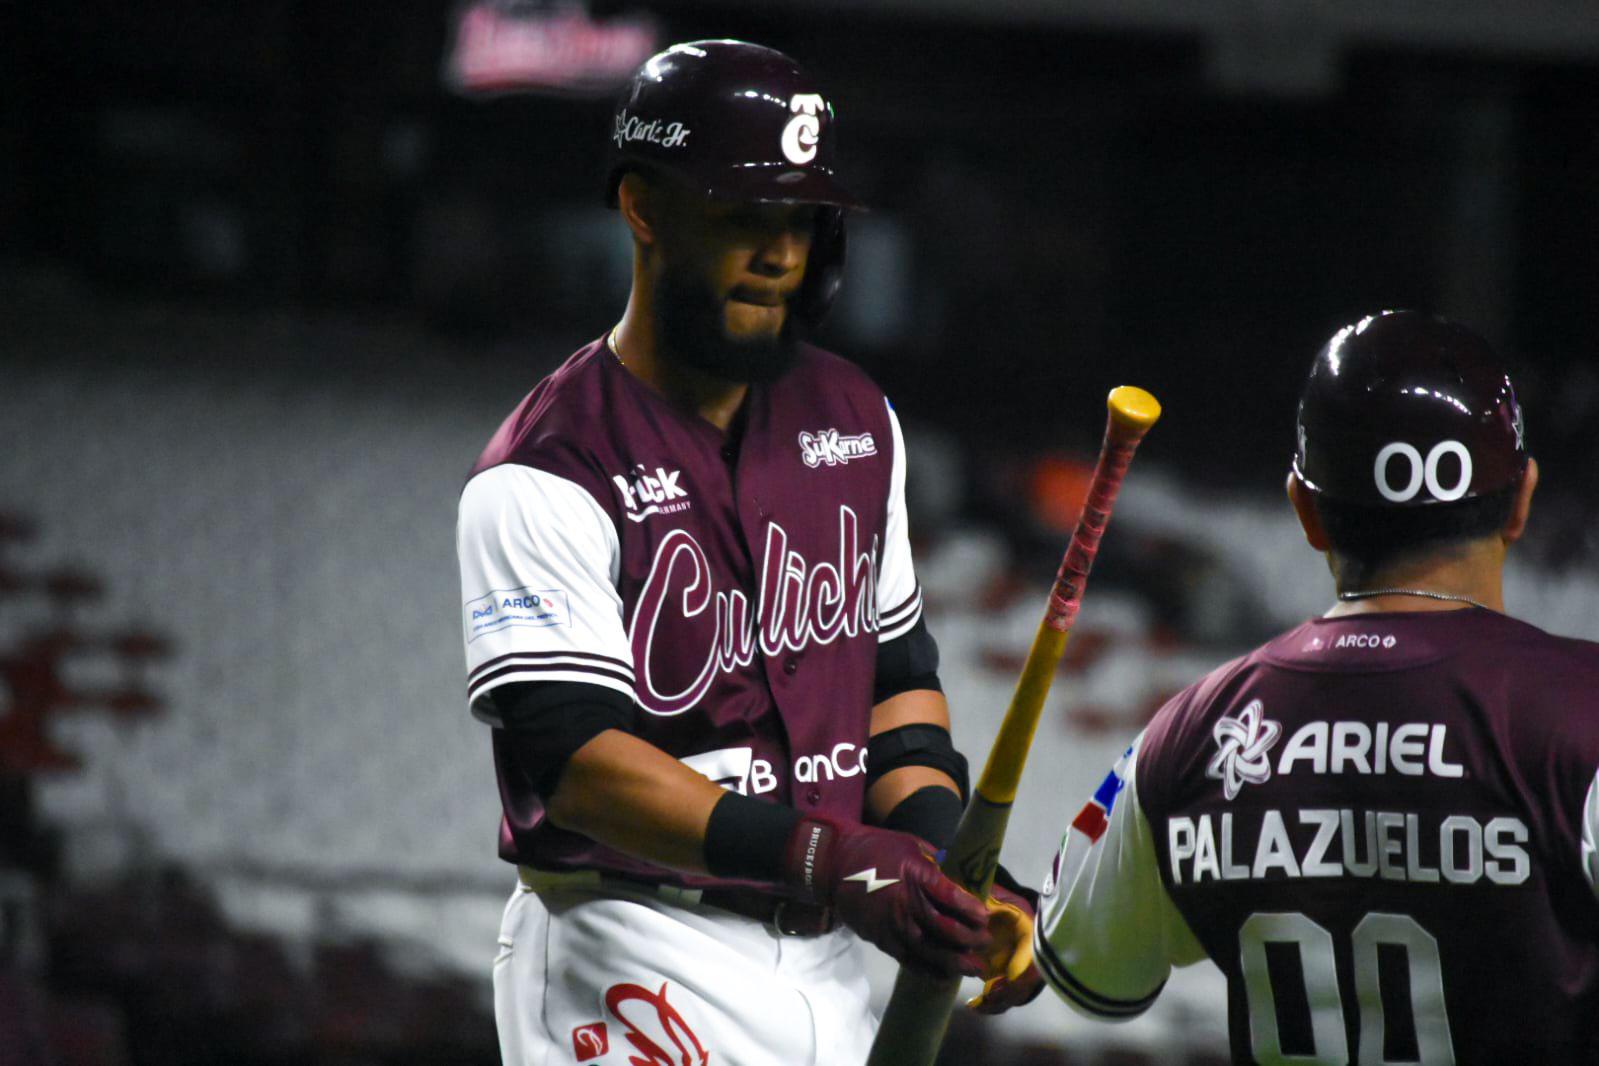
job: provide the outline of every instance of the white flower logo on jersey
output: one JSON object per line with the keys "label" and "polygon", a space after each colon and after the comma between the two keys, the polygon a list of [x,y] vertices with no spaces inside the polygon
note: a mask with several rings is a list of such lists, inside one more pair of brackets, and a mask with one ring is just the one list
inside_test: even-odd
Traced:
{"label": "white flower logo on jersey", "polygon": [[1234,718],[1222,717],[1213,728],[1213,736],[1220,748],[1206,768],[1207,777],[1223,781],[1223,793],[1227,801],[1235,798],[1245,783],[1263,784],[1271,777],[1271,767],[1268,753],[1281,735],[1281,725],[1264,717],[1263,702],[1257,699],[1252,701]]}

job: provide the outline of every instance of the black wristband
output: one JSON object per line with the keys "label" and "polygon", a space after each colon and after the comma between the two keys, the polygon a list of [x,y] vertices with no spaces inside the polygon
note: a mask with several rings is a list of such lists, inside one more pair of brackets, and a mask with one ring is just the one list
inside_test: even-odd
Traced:
{"label": "black wristband", "polygon": [[729,791],[713,807],[706,829],[703,848],[707,870],[714,876],[776,882],[782,880],[786,842],[801,818],[800,812],[788,807],[756,800]]}
{"label": "black wristband", "polygon": [[911,833],[940,850],[946,849],[952,841],[964,808],[959,796],[948,788],[937,785],[929,785],[918,789],[895,806],[883,820],[882,828]]}

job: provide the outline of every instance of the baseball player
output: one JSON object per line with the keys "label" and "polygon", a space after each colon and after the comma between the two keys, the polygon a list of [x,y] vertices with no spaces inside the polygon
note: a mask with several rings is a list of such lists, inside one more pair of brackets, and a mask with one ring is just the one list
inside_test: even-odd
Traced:
{"label": "baseball player", "polygon": [[940,874],[932,856],[952,836],[966,785],[966,763],[951,745],[936,646],[924,622],[905,521],[905,445],[892,407],[858,368],[798,338],[826,312],[842,278],[845,209],[858,204],[836,179],[833,107],[791,58],[747,42],[699,40],[668,48],[641,67],[614,112],[607,197],[634,240],[633,289],[619,323],[538,384],[500,427],[478,461],[460,499],[458,535],[470,712],[490,725],[504,814],[499,853],[519,868],[494,967],[497,1026],[506,1063],[834,1064],[863,1061],[874,1031],[858,936],[903,962],[947,975],[993,973],[989,909]]}
{"label": "baseball player", "polygon": [[1522,413],[1504,367],[1484,341],[1462,326],[1412,312],[1376,314],[1337,332],[1317,355],[1303,393],[1288,493],[1311,546],[1325,553],[1338,589],[1334,608],[1206,676],[1171,700],[1131,745],[1067,831],[1039,911],[1034,954],[1046,980],[1079,1011],[1110,1020],[1135,1017],[1155,1000],[1172,968],[1210,957],[1226,975],[1232,1056],[1238,1063],[1599,1063],[1599,784],[1599,645],[1552,636],[1504,614],[1501,578],[1507,549],[1523,534],[1539,473],[1524,444]]}

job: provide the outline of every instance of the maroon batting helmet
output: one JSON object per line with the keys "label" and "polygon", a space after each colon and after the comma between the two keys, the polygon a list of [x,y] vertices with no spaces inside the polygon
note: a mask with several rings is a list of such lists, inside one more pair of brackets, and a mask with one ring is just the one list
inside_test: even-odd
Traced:
{"label": "maroon batting helmet", "polygon": [[824,316],[841,283],[845,249],[842,209],[864,206],[837,181],[833,109],[811,77],[783,52],[736,40],[702,40],[673,45],[644,62],[623,92],[614,113],[606,201],[615,207],[621,177],[631,169],[658,170],[671,174],[715,200],[822,205],[805,280],[795,310],[814,323]]}
{"label": "maroon batting helmet", "polygon": [[1447,503],[1495,494],[1520,481],[1527,459],[1521,409],[1503,363],[1483,338],[1461,324],[1411,311],[1388,311],[1367,317],[1336,332],[1316,356],[1299,403],[1293,471],[1308,489],[1336,501],[1385,507],[1411,507]]}

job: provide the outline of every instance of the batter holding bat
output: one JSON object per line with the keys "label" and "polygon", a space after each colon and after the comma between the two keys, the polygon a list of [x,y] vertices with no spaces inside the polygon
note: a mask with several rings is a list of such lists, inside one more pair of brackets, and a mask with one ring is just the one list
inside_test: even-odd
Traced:
{"label": "batter holding bat", "polygon": [[469,707],[491,730],[503,815],[499,853],[519,869],[494,966],[496,1016],[505,1063],[837,1064],[862,1062],[873,1035],[860,939],[929,974],[992,976],[990,907],[943,875],[934,860],[959,820],[968,772],[955,748],[910,553],[904,502],[905,448],[893,408],[858,368],[799,339],[825,314],[842,278],[845,209],[859,205],[836,179],[833,106],[788,56],[740,41],[699,41],[670,47],[640,68],[613,116],[608,197],[634,241],[633,289],[619,322],[536,386],[490,439],[461,496],[458,530]]}
{"label": "batter holding bat", "polygon": [[1289,494],[1310,545],[1328,557],[1338,600],[1329,611],[1215,671],[1171,700],[1132,744],[1067,832],[1039,912],[1034,953],[1045,979],[1083,1013],[1115,1021],[1141,1014],[1158,996],[1172,968],[1210,957],[1227,977],[1232,1059],[1260,1063],[1591,1063],[1599,1060],[1599,644],[1555,637],[1504,614],[1502,575],[1507,550],[1524,532],[1539,471],[1525,449],[1521,408],[1501,360],[1468,328],[1413,312],[1375,314],[1336,333],[1316,357],[1301,399]]}

